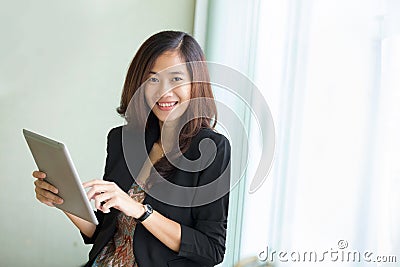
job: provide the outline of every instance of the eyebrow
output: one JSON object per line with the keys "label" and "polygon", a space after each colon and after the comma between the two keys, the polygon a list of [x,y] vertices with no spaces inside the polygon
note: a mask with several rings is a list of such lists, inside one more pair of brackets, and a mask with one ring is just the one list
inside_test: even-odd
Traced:
{"label": "eyebrow", "polygon": [[[177,74],[183,75],[185,74],[181,71],[172,71],[167,73],[170,74],[176,75]],[[148,73],[153,74],[158,74],[158,73],[154,71],[151,71]]]}

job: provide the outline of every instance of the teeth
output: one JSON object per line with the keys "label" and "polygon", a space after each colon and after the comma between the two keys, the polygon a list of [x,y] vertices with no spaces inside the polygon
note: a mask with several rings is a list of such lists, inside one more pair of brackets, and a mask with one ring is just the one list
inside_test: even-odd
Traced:
{"label": "teeth", "polygon": [[158,103],[159,106],[164,107],[170,107],[174,105],[175,105],[176,102],[172,102],[168,103]]}

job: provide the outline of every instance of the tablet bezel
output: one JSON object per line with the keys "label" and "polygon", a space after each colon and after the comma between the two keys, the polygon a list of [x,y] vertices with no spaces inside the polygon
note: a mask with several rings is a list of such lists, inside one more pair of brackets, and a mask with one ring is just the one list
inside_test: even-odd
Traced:
{"label": "tablet bezel", "polygon": [[62,143],[23,128],[23,134],[36,164],[39,170],[46,173],[46,177],[44,180],[58,188],[59,192],[58,195],[65,201],[61,204],[54,204],[55,207],[61,210],[65,211],[97,225],[98,221],[88,199],[84,188],[74,165],[72,159],[66,146]]}

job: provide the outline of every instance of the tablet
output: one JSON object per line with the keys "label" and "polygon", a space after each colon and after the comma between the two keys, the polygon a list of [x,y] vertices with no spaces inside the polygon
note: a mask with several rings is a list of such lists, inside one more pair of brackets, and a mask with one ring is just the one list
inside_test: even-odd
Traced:
{"label": "tablet", "polygon": [[87,197],[86,192],[82,185],[81,181],[75,168],[66,146],[64,144],[30,131],[23,129],[23,134],[39,170],[46,173],[46,177],[44,180],[56,187],[59,191],[58,195],[65,201],[61,204],[54,204],[57,208],[75,215],[85,220],[93,223],[97,226],[98,222],[93,210]]}

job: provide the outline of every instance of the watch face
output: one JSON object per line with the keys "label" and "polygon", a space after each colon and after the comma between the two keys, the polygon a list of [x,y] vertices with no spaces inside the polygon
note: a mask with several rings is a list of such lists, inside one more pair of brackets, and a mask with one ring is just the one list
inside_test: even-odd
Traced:
{"label": "watch face", "polygon": [[150,206],[152,205],[146,204],[147,211],[150,213],[154,212],[153,211],[153,208]]}

